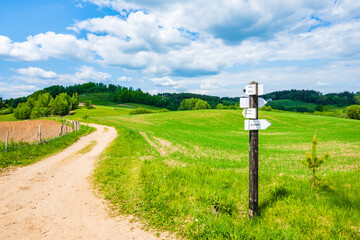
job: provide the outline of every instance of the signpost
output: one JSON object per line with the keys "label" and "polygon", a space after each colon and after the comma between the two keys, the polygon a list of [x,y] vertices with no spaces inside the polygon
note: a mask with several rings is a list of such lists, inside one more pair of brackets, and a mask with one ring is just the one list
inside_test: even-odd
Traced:
{"label": "signpost", "polygon": [[250,85],[246,86],[244,90],[244,94],[249,96],[249,98],[240,98],[240,108],[248,108],[243,110],[243,114],[245,118],[249,118],[249,120],[245,120],[244,125],[244,129],[249,131],[249,217],[252,218],[258,214],[258,130],[262,130],[267,128],[272,124],[264,119],[258,119],[258,108],[264,106],[267,102],[263,99],[258,97],[258,95],[263,95],[263,85],[260,85],[256,82],[251,82]]}

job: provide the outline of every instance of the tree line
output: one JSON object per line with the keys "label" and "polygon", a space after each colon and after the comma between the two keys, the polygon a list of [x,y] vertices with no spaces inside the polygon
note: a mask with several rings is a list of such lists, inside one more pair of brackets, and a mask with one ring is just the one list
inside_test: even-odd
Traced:
{"label": "tree line", "polygon": [[310,103],[314,103],[320,105],[336,105],[340,107],[347,106],[360,103],[360,97],[359,99],[360,92],[352,93],[347,91],[339,93],[331,93],[323,95],[323,94],[317,91],[311,90],[296,90],[292,89],[292,90],[277,91],[266,94],[264,96],[265,99],[271,98],[273,100],[282,100],[284,99],[297,100]]}

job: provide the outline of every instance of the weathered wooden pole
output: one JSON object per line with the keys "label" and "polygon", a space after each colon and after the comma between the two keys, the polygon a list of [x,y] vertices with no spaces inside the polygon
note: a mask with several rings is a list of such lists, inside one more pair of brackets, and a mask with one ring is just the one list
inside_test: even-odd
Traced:
{"label": "weathered wooden pole", "polygon": [[41,124],[39,124],[39,129],[38,140],[38,144],[42,143],[41,142]]}
{"label": "weathered wooden pole", "polygon": [[[258,214],[258,130],[250,130],[249,133],[249,217],[252,218]],[[249,108],[256,108],[256,114],[254,119],[258,119],[258,82],[251,82],[250,85],[255,85],[256,93],[255,95],[249,95]]]}
{"label": "weathered wooden pole", "polygon": [[63,122],[60,127],[59,136],[62,136],[63,126]]}
{"label": "weathered wooden pole", "polygon": [[74,132],[74,121],[72,121],[72,132]]}
{"label": "weathered wooden pole", "polygon": [[69,133],[67,131],[67,121],[65,119],[65,134]]}
{"label": "weathered wooden pole", "polygon": [[8,141],[9,133],[7,130],[6,135],[5,148],[5,152],[7,152],[8,145]]}

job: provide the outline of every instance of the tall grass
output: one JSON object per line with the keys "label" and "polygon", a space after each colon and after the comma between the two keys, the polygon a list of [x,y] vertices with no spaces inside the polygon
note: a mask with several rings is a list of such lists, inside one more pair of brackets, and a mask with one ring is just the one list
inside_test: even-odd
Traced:
{"label": "tall grass", "polygon": [[[360,203],[359,199],[360,185],[360,126],[359,121],[336,118],[280,112],[260,112],[260,118],[268,119],[273,124],[265,131],[261,131],[259,141],[259,216],[252,220],[248,219],[248,132],[243,130],[243,117],[239,111],[208,110],[204,111],[170,112],[163,114],[125,115],[103,117],[99,116],[90,120],[116,127],[119,136],[103,156],[95,172],[95,180],[105,197],[111,201],[119,213],[132,214],[144,220],[151,226],[161,230],[167,230],[191,239],[329,239],[337,238],[352,239],[360,238]],[[319,184],[315,189],[311,187],[311,176],[300,162],[311,149],[311,140],[316,130],[319,141],[318,153],[322,154],[329,151],[331,157],[319,172]]]}

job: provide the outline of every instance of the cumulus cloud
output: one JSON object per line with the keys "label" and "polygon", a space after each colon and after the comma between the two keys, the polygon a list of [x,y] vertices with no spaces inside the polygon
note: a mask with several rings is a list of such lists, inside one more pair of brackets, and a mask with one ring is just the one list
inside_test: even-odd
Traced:
{"label": "cumulus cloud", "polygon": [[131,77],[121,76],[123,77],[119,77],[117,80],[121,82],[128,82],[132,81],[132,78]]}
{"label": "cumulus cloud", "polygon": [[19,74],[31,77],[47,79],[56,78],[57,76],[57,74],[55,72],[51,71],[46,71],[40,68],[36,67],[30,67],[28,68],[21,68],[16,71],[19,73]]}
{"label": "cumulus cloud", "polygon": [[3,94],[1,94],[4,99],[15,98],[29,95],[35,91],[38,90],[38,89],[39,88],[32,84],[25,84],[17,82],[17,81],[9,83],[2,81],[0,81],[0,92]]}
{"label": "cumulus cloud", "polygon": [[[222,76],[226,70],[235,66],[253,66],[284,61],[347,61],[360,58],[360,23],[359,18],[360,2],[355,0],[332,1],[312,0],[296,0],[292,1],[280,0],[254,0],[250,1],[216,0],[212,1],[198,0],[83,0],[85,8],[86,2],[95,4],[101,7],[108,7],[118,11],[119,15],[85,19],[74,24],[67,29],[73,30],[75,34],[58,34],[50,32],[29,36],[24,42],[14,42],[6,36],[0,36],[0,58],[8,60],[45,61],[51,58],[76,60],[82,64],[95,63],[137,72],[157,86],[180,89],[190,84],[197,84],[198,90],[212,92],[230,85],[225,84],[228,80],[219,78],[211,82],[202,79],[210,79],[214,76]],[[110,74],[98,72],[93,67],[83,66],[73,74],[58,74],[56,79],[64,82],[105,81],[111,78]],[[244,74],[257,80],[262,80],[273,73],[263,69],[261,75],[244,70]],[[52,74],[33,69],[34,74],[39,81]],[[328,88],[332,86],[330,81],[313,78],[315,88],[317,82],[329,82]],[[296,71],[292,67],[281,69],[286,72]],[[242,78],[247,79],[243,74],[236,81],[242,83]],[[130,80],[120,76],[119,81]],[[285,78],[289,76],[280,75]]]}
{"label": "cumulus cloud", "polygon": [[107,73],[101,72],[96,71],[93,67],[85,66],[85,65],[79,68],[78,67],[78,72],[75,73],[75,77],[81,80],[90,81],[94,81],[99,82],[104,81],[112,77],[111,76],[111,75]]}
{"label": "cumulus cloud", "polygon": [[179,83],[175,81],[169,77],[164,77],[160,78],[152,78],[151,81],[157,86],[168,86],[175,87],[179,86]]}

